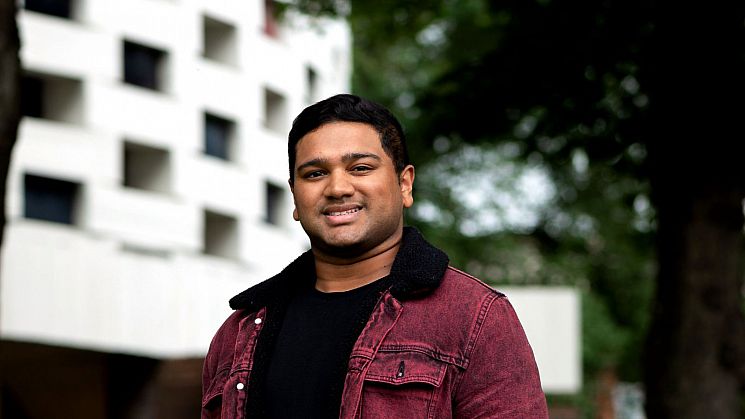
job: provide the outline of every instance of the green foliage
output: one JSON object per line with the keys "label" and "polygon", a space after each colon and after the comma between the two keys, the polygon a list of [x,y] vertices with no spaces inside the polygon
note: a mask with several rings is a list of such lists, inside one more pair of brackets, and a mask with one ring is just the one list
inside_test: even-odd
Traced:
{"label": "green foliage", "polygon": [[603,298],[595,293],[585,293],[583,296],[582,319],[592,319],[592,321],[583,323],[583,358],[587,369],[594,372],[609,368],[613,368],[619,364],[624,348],[630,339],[631,331],[623,328],[616,323],[608,307]]}

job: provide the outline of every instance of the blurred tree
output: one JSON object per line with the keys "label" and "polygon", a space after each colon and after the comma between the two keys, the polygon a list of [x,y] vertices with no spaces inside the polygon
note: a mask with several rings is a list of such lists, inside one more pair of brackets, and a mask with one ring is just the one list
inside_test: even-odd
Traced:
{"label": "blurred tree", "polygon": [[[585,363],[590,372],[618,367],[623,378],[635,379],[643,370],[649,418],[741,418],[745,370],[745,322],[743,318],[743,199],[745,195],[745,173],[742,169],[745,54],[743,47],[745,4],[734,2],[708,5],[634,0],[596,2],[448,0],[353,2],[334,0],[301,0],[296,4],[301,10],[322,15],[348,14],[354,34],[354,91],[388,104],[403,118],[420,170],[417,210],[411,218],[453,256],[454,262],[503,282],[575,283],[586,289],[584,329]],[[532,224],[491,226],[475,220],[490,212],[474,211],[474,202],[498,212],[505,207],[494,199],[473,199],[462,174],[487,161],[472,158],[494,152],[507,156],[520,170],[535,167],[547,174],[555,191]],[[499,182],[503,172],[477,168],[473,177]],[[651,315],[643,369],[637,359]],[[463,154],[473,144],[480,151]],[[656,275],[654,301],[651,280]]]}
{"label": "blurred tree", "polygon": [[3,242],[5,221],[5,193],[11,154],[15,143],[21,114],[20,98],[21,72],[19,53],[20,44],[16,20],[17,5],[15,0],[0,0],[0,7],[0,246]]}
{"label": "blurred tree", "polygon": [[[19,54],[20,48],[20,43],[16,21],[17,4],[15,0],[0,0],[0,248],[3,241],[6,218],[5,211],[7,175],[9,170],[11,153],[16,140],[21,113],[20,99],[21,71]],[[0,415],[2,415],[2,391],[0,391]]]}

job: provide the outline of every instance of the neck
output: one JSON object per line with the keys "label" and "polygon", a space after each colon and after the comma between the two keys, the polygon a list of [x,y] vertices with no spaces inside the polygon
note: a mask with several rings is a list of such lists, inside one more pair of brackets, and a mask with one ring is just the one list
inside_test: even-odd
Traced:
{"label": "neck", "polygon": [[354,259],[339,258],[319,253],[314,251],[316,271],[316,289],[323,292],[343,292],[364,286],[388,275],[401,243],[401,234],[391,240]]}

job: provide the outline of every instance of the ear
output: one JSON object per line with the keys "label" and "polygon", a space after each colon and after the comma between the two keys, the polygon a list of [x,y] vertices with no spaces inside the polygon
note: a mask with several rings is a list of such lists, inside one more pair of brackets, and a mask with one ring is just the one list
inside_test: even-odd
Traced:
{"label": "ear", "polygon": [[300,220],[298,212],[296,206],[294,196],[294,184],[292,179],[288,179],[288,183],[292,194],[293,196],[293,204],[295,204],[295,208],[293,208],[293,213],[292,213],[294,221],[298,221]]}
{"label": "ear", "polygon": [[404,208],[410,208],[413,204],[413,186],[415,175],[415,170],[413,165],[407,165],[402,171],[399,177],[399,182],[401,190],[403,204]]}

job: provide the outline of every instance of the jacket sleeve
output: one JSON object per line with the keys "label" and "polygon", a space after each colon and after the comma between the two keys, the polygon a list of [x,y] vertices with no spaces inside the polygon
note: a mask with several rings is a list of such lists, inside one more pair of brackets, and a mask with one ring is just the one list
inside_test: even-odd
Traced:
{"label": "jacket sleeve", "polygon": [[454,404],[454,418],[484,418],[537,419],[548,418],[546,402],[533,353],[520,323],[510,303],[503,295],[494,293],[485,303],[480,315],[481,324],[477,321],[471,340],[471,351],[467,368],[462,374],[456,388]]}

